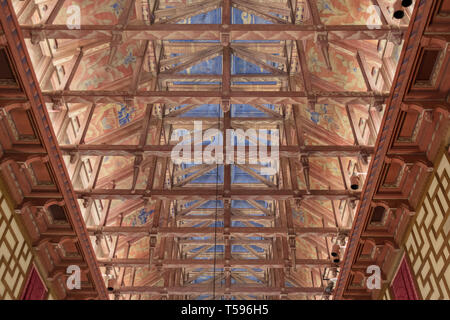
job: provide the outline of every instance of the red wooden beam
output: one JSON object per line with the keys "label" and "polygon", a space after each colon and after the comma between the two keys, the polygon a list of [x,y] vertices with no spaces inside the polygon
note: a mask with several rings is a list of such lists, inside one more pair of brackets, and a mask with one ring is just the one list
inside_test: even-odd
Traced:
{"label": "red wooden beam", "polygon": [[[164,259],[161,266],[163,269],[178,268],[211,268],[215,265],[218,268],[223,268],[225,264],[225,259],[216,259],[215,261],[212,259],[183,259],[179,260],[169,259]],[[254,259],[232,259],[229,264],[234,268],[283,268],[285,267],[285,260],[278,260]],[[100,266],[129,267],[145,268],[149,266],[149,261],[147,258],[141,259],[123,259],[115,258],[111,259],[103,258],[99,258],[98,262]],[[328,259],[296,259],[296,265],[300,266],[313,268],[319,266],[337,266]]]}
{"label": "red wooden beam", "polygon": [[228,290],[224,287],[216,287],[213,292],[212,286],[198,285],[190,285],[181,287],[179,286],[167,288],[150,286],[143,286],[137,287],[125,286],[114,290],[114,293],[125,294],[135,294],[158,295],[207,295],[221,295],[225,294],[236,295],[245,295],[270,296],[283,294],[290,295],[319,295],[324,293],[325,288],[319,287],[288,287],[281,289],[282,288],[275,287],[244,285],[231,285]]}
{"label": "red wooden beam", "polygon": [[131,40],[167,40],[171,39],[178,40],[188,39],[209,40],[220,40],[220,32],[229,32],[232,40],[314,40],[315,32],[328,32],[330,40],[388,39],[390,33],[404,31],[405,27],[387,26],[381,26],[378,30],[366,25],[325,25],[321,28],[314,25],[292,24],[230,24],[225,28],[219,24],[155,24],[151,25],[139,24],[130,24],[120,29],[115,25],[81,25],[79,29],[70,29],[65,25],[22,25],[21,28],[25,38],[30,38],[38,33],[47,38],[60,39],[112,39],[114,33],[123,33],[123,38]]}
{"label": "red wooden beam", "polygon": [[[63,99],[67,103],[81,103],[85,102],[94,103],[110,103],[125,102],[132,98],[150,104],[154,103],[177,104],[203,104],[207,103],[216,104],[220,104],[224,98],[229,99],[231,104],[285,104],[304,103],[308,97],[312,97],[308,93],[300,91],[231,91],[226,97],[222,91],[140,91],[136,92],[122,91],[92,90],[68,90],[66,91],[44,91],[43,94],[47,102],[51,103],[56,99]],[[315,92],[313,96],[319,104],[328,103],[368,104],[372,102],[373,98],[382,99],[388,97],[388,93],[361,92],[351,91],[323,91],[321,92]]]}
{"label": "red wooden beam", "polygon": [[[210,188],[204,188],[198,187],[196,188],[182,188],[174,190],[167,190],[157,189],[148,191],[141,189],[132,190],[122,189],[95,189],[91,191],[85,190],[77,190],[76,193],[79,198],[114,199],[132,199],[146,197],[156,200],[176,200],[217,199],[217,190]],[[361,192],[342,190],[310,190],[310,192],[303,190],[294,191],[289,190],[254,189],[242,188],[232,188],[229,197],[235,200],[286,200],[296,198],[326,200],[334,200],[351,198],[358,199]],[[223,195],[223,190],[221,186],[219,189],[219,198],[228,197]]]}
{"label": "red wooden beam", "polygon": [[[139,155],[163,157],[170,157],[174,145],[147,145],[143,146],[131,145],[87,144],[79,145],[61,145],[61,151],[65,154],[73,154],[77,153],[81,155],[100,156],[132,156]],[[279,153],[280,157],[291,157],[296,158],[301,155],[313,157],[348,157],[361,155],[361,153],[369,155],[374,152],[374,148],[370,146],[338,145],[310,145],[306,146],[279,146]],[[250,153],[247,145],[245,148],[246,154]],[[271,151],[271,146],[267,146],[269,156]],[[237,147],[235,147],[235,154],[237,154]],[[12,156],[14,154],[8,153]]]}
{"label": "red wooden beam", "polygon": [[[225,231],[231,235],[244,237],[255,236],[286,236],[289,230],[289,227],[227,227],[226,229],[221,227],[217,228],[209,227],[160,227],[156,230],[158,234],[164,236],[190,237],[203,236],[212,236],[224,233]],[[148,226],[131,227],[123,226],[105,226],[103,227],[88,227],[88,232],[92,235],[121,235],[144,236],[148,236],[152,229]],[[327,236],[329,235],[334,236],[338,233],[348,233],[351,229],[323,228],[319,227],[301,228],[297,227],[292,230],[293,234],[297,236],[303,236],[318,235]]]}

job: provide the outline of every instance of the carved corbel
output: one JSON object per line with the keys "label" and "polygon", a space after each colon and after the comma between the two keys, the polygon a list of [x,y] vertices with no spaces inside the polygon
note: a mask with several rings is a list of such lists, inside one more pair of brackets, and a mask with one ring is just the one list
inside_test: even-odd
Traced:
{"label": "carved corbel", "polygon": [[60,111],[65,107],[65,102],[63,97],[61,96],[56,96],[52,97],[53,106],[52,107],[53,110]]}
{"label": "carved corbel", "polygon": [[388,37],[387,39],[388,41],[393,43],[396,45],[401,45],[403,38],[403,32],[400,30],[392,30],[388,33]]}
{"label": "carved corbel", "polygon": [[221,106],[224,113],[229,112],[230,110],[230,99],[222,99],[222,103]]}
{"label": "carved corbel", "polygon": [[40,42],[45,40],[45,34],[43,30],[39,31],[37,30],[33,30],[35,31],[31,31],[31,43],[34,45],[36,45],[40,43]]}
{"label": "carved corbel", "polygon": [[329,53],[328,32],[326,31],[319,31],[315,33],[315,41],[319,46],[324,59],[328,69],[332,71],[332,68]]}
{"label": "carved corbel", "polygon": [[379,112],[381,112],[383,111],[383,107],[385,102],[385,98],[381,96],[377,96],[377,95],[373,97],[372,96],[372,100],[370,106],[374,108]]}

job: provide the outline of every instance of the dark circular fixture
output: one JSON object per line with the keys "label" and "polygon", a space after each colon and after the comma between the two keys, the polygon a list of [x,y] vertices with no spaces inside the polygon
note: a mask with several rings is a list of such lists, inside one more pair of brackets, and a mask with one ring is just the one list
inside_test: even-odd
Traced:
{"label": "dark circular fixture", "polygon": [[109,286],[107,288],[108,291],[112,292],[114,289],[113,287]]}
{"label": "dark circular fixture", "polygon": [[336,264],[340,262],[340,260],[337,256],[336,258],[332,259],[333,263],[337,263]]}
{"label": "dark circular fixture", "polygon": [[398,10],[394,12],[393,17],[396,19],[402,19],[404,16],[405,15],[403,10]]}
{"label": "dark circular fixture", "polygon": [[409,7],[412,3],[414,1],[410,0],[402,0],[401,6],[402,5],[404,7]]}

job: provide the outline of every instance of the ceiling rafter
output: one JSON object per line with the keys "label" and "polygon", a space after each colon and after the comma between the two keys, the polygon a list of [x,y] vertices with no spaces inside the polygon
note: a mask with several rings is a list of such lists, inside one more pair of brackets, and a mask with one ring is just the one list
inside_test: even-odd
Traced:
{"label": "ceiling rafter", "polygon": [[[358,200],[361,192],[348,190],[348,171],[341,162],[344,157],[362,158],[372,154],[377,129],[373,119],[369,132],[363,133],[357,122],[376,111],[366,107],[384,102],[389,90],[384,52],[379,54],[375,45],[364,40],[396,39],[405,29],[387,23],[385,18],[378,30],[359,25],[329,25],[324,23],[316,3],[307,0],[306,24],[296,20],[298,1],[268,4],[255,0],[195,1],[186,6],[169,4],[165,0],[144,3],[128,0],[123,7],[117,25],[81,25],[81,29],[70,29],[47,18],[42,25],[23,25],[22,32],[34,42],[63,40],[61,48],[49,49],[60,65],[69,70],[61,81],[61,86],[44,91],[45,100],[56,107],[51,112],[65,123],[58,125],[62,152],[71,158],[70,168],[78,197],[87,205],[84,211],[91,235],[99,242],[99,257],[102,267],[113,267],[119,281],[113,292],[116,298],[130,299],[132,295],[153,295],[157,298],[184,298],[205,293],[225,297],[254,295],[256,286],[249,291],[245,288],[260,280],[265,291],[258,296],[274,298],[294,298],[298,293],[314,298],[323,294],[323,283],[315,281],[325,267],[335,266],[326,258],[331,238],[340,232],[350,232],[348,223],[337,223],[343,213],[335,209],[334,200]],[[270,178],[257,173],[260,167],[239,164],[236,171],[231,164],[184,167],[174,164],[170,158],[174,145],[170,138],[175,129],[184,128],[192,132],[194,120],[203,121],[204,128],[231,129],[263,128],[280,131],[280,149],[281,172]],[[70,90],[79,86],[78,71],[94,54],[109,49],[109,71],[115,71],[111,63],[124,40],[136,44],[131,74],[106,81],[94,89]],[[331,73],[341,72],[331,68],[330,56],[337,50],[347,59],[354,59],[362,73],[367,91],[358,92],[321,78],[308,59],[311,44],[319,47],[319,55]],[[119,102],[140,110],[138,117],[87,140],[88,129],[101,124],[93,122],[94,115]],[[315,113],[317,104],[334,104],[345,106],[353,140],[333,132],[321,123],[313,121],[305,111]],[[275,23],[265,25],[233,23],[232,7]],[[222,20],[215,24],[190,24],[188,19],[212,10],[222,6]],[[232,73],[232,65],[237,68],[236,56],[268,73]],[[323,226],[312,231],[294,214],[301,207]],[[203,285],[224,280],[215,293],[202,287],[189,291],[187,284],[201,280]],[[326,157],[337,157],[339,176],[330,175],[322,164]],[[125,157],[129,164],[111,171],[103,157]],[[222,54],[222,70],[214,74],[201,68]],[[237,116],[239,105],[251,105],[258,116]],[[218,116],[202,115],[205,105],[220,105]],[[136,268],[147,268],[151,275],[136,283]],[[215,167],[224,183],[218,186],[208,181]],[[312,246],[314,259],[302,259],[303,255],[312,256],[308,249],[296,244],[301,238]],[[209,257],[219,257],[217,266],[224,268],[222,273],[214,273]],[[148,253],[135,254],[133,248],[148,241]],[[323,203],[312,205],[308,200],[332,200],[332,211]],[[66,44],[63,39],[76,39],[82,49],[78,55],[74,44]],[[301,274],[303,266],[311,268],[311,279],[304,280]],[[251,183],[238,182],[238,175],[258,180]],[[77,129],[68,133],[67,115]],[[86,177],[80,167],[93,164]],[[56,11],[63,1],[57,1],[50,15],[56,16]],[[370,69],[374,66],[381,70],[375,76]],[[136,144],[128,144],[128,138],[138,139]],[[245,271],[234,271],[235,266],[242,267]],[[256,261],[261,271],[254,271]],[[325,190],[314,190],[316,184]],[[133,9],[138,19],[132,20]],[[294,287],[285,286],[288,280]]]}

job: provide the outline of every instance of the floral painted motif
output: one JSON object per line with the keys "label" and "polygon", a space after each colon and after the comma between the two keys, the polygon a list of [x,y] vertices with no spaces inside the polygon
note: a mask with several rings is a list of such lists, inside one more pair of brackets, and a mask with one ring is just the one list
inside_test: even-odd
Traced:
{"label": "floral painted motif", "polygon": [[117,156],[105,156],[103,160],[103,161],[99,175],[98,180],[102,180],[101,179],[109,176],[120,171],[120,168],[128,167],[132,166],[132,164],[134,160],[133,159],[129,157]]}
{"label": "floral painted motif", "polygon": [[331,129],[339,130],[339,125],[338,125],[334,122],[333,117],[329,114],[328,113],[328,104],[324,104],[319,106],[319,110],[317,111],[312,111],[308,109],[307,111],[310,113],[310,120],[317,124],[321,121],[327,123],[329,127],[333,128]]}
{"label": "floral painted motif", "polygon": [[130,82],[133,72],[133,68],[136,62],[136,58],[139,42],[129,42],[119,46],[110,65],[108,67],[108,62],[110,55],[110,51],[108,47],[100,49],[99,51],[83,58],[81,61],[74,78],[72,87],[77,90],[88,90],[99,89],[102,87],[117,81],[122,81],[125,79],[124,85]]}
{"label": "floral painted motif", "polygon": [[[324,24],[333,25],[365,25],[373,13],[369,8],[374,4],[371,0],[361,0],[357,1],[351,0],[317,0],[317,4],[319,11],[321,20]],[[381,24],[380,18],[376,19],[377,24]]]}
{"label": "floral painted motif", "polygon": [[118,116],[119,126],[122,126],[128,123],[132,120],[133,116],[135,113],[135,109],[124,104],[120,103],[120,110],[118,110]]}
{"label": "floral painted motif", "polygon": [[[133,121],[143,115],[144,109],[142,105],[137,104],[135,108],[122,103],[109,103],[111,104],[100,105],[96,107],[91,123],[96,123],[101,125],[90,125],[86,135],[86,141],[90,141],[121,127]],[[136,142],[131,137],[127,138],[128,144],[135,144]]]}
{"label": "floral painted motif", "polygon": [[[82,1],[65,1],[55,20],[55,24],[66,24],[68,17],[67,11],[70,6],[76,4],[80,6],[81,12],[81,23],[87,25],[114,25],[118,23],[118,19],[124,8],[125,0],[86,0]],[[135,14],[133,11],[131,19],[135,19]]]}
{"label": "floral painted motif", "polygon": [[[345,107],[338,105],[320,104],[316,104],[315,111],[311,111],[310,109],[306,108],[302,108],[301,113],[302,117],[310,121],[316,125],[321,127],[329,132],[338,136],[346,140],[350,143],[353,143],[353,138],[348,117],[346,116]],[[304,141],[308,144],[317,144],[317,140],[312,140],[308,135]]]}
{"label": "floral painted motif", "polygon": [[306,50],[308,68],[311,73],[325,82],[329,83],[330,86],[338,86],[341,90],[352,91],[367,91],[363,76],[357,62],[356,58],[348,56],[344,56],[332,48],[329,48],[329,53],[332,70],[328,69],[319,47],[312,42],[308,42]]}

